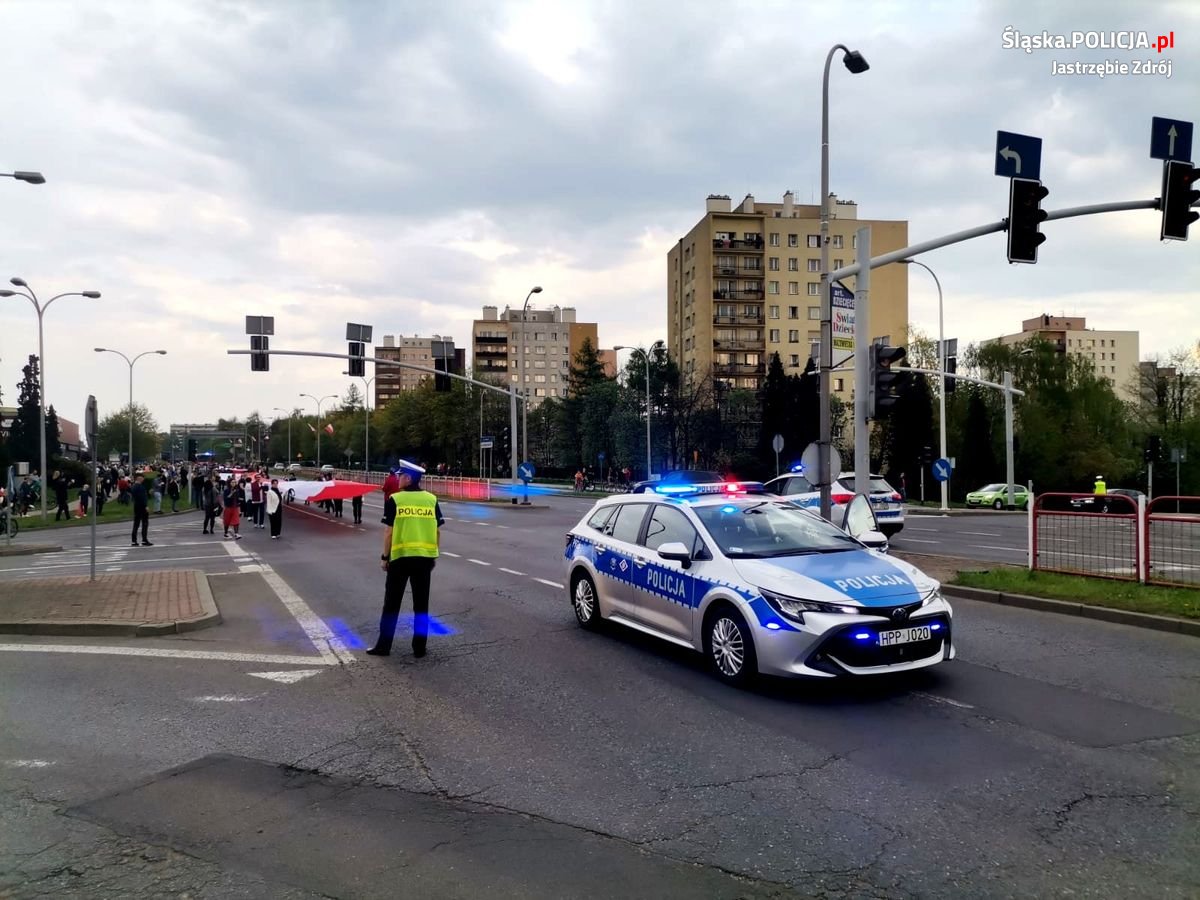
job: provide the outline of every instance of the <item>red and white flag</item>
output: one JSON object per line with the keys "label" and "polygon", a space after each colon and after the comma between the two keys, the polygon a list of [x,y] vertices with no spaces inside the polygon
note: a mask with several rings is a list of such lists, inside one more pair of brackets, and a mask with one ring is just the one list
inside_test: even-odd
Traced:
{"label": "red and white flag", "polygon": [[327,423],[324,427],[325,432],[330,435],[334,435],[334,429],[331,423]]}

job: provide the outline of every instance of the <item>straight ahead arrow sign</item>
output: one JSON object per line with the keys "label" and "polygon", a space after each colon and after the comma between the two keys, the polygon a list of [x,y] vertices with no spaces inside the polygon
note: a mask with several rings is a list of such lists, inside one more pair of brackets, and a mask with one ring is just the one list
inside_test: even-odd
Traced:
{"label": "straight ahead arrow sign", "polygon": [[292,684],[311,676],[319,674],[324,670],[318,669],[306,669],[302,670],[249,673],[252,677],[257,677],[285,684]]}

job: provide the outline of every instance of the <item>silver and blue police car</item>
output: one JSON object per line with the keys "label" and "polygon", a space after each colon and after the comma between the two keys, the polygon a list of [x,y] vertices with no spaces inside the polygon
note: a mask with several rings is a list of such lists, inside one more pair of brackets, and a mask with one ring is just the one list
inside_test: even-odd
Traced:
{"label": "silver and blue police car", "polygon": [[849,504],[845,522],[862,541],[809,511],[764,492],[761,485],[730,483],[710,485],[671,485],[668,493],[614,496],[599,501],[566,536],[565,560],[569,598],[580,626],[593,629],[606,619],[703,653],[720,680],[742,685],[760,674],[822,678],[890,673],[928,667],[953,658],[952,612],[937,583],[916,568],[866,544],[886,544],[865,501]]}

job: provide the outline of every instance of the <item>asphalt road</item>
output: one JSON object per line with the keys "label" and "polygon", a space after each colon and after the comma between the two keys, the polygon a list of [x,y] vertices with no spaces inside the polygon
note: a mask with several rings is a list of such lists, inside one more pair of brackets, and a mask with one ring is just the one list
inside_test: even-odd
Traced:
{"label": "asphalt road", "polygon": [[[374,638],[381,595],[379,503],[371,500],[363,529],[297,508],[287,513],[281,542],[252,531],[236,548],[200,553],[186,531],[157,540],[156,559],[109,560],[111,565],[168,565],[171,557],[204,556],[226,625],[168,639],[10,638],[0,653],[0,893],[14,896],[383,897],[419,890],[431,896],[1195,897],[1200,878],[1200,645],[1191,638],[966,601],[956,603],[957,662],[911,677],[846,684],[771,682],[747,693],[724,688],[688,652],[613,628],[596,635],[577,629],[562,584],[562,536],[591,502],[564,496],[537,510],[447,502],[443,557],[435,570],[433,611],[441,630],[423,661],[408,656],[403,632],[390,659],[367,658],[360,649]],[[911,522],[895,543],[930,534],[953,546],[1004,546],[1014,527],[986,517]]]}

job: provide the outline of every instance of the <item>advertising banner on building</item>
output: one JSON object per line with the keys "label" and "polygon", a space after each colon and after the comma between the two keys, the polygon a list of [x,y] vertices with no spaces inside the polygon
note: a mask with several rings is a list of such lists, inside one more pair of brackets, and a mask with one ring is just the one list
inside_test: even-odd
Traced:
{"label": "advertising banner on building", "polygon": [[855,344],[855,296],[840,283],[834,283],[831,289],[831,318],[832,362],[835,367],[841,365],[853,355]]}

